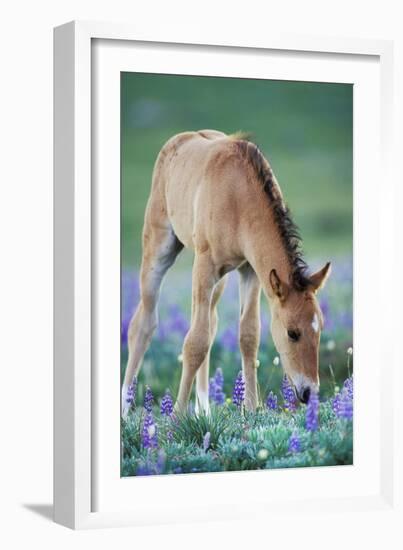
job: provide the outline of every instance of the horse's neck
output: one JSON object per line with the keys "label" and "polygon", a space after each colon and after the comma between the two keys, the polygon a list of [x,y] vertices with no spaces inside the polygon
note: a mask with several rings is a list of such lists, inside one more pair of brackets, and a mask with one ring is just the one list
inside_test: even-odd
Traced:
{"label": "horse's neck", "polygon": [[244,252],[246,258],[255,271],[265,292],[268,297],[272,297],[272,290],[269,284],[269,275],[271,270],[275,268],[281,280],[288,281],[290,276],[290,269],[289,260],[280,236],[276,227],[271,221],[270,218],[262,217],[263,222],[255,225],[251,228],[250,233],[245,240],[247,244]]}

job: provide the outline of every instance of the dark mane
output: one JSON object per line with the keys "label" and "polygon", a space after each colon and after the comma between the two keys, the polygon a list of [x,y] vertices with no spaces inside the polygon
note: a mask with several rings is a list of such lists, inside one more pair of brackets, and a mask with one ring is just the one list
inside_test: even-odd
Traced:
{"label": "dark mane", "polygon": [[271,205],[277,227],[288,258],[291,270],[291,283],[296,290],[301,291],[306,290],[311,284],[307,274],[308,267],[303,257],[301,246],[302,241],[298,227],[293,220],[289,209],[285,204],[279,191],[277,182],[275,180],[273,172],[257,145],[244,139],[235,141],[242,155],[254,169],[258,179],[262,185]]}

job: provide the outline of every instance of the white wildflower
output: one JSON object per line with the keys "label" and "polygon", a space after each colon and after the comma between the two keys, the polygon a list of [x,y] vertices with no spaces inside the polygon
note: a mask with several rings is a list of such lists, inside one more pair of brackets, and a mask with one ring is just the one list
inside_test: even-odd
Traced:
{"label": "white wildflower", "polygon": [[335,349],[336,345],[335,341],[333,340],[329,340],[326,345],[327,350],[329,351],[333,351]]}
{"label": "white wildflower", "polygon": [[262,461],[264,461],[268,459],[269,453],[267,449],[262,448],[262,449],[259,450],[257,454],[257,458]]}

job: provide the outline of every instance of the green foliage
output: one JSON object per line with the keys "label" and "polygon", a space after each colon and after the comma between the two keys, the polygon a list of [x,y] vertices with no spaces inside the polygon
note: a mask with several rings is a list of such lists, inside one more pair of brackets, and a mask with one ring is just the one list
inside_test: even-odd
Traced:
{"label": "green foliage", "polygon": [[204,438],[207,433],[210,433],[209,444],[210,448],[215,449],[221,436],[231,431],[232,424],[230,421],[231,414],[227,407],[213,407],[210,416],[203,413],[196,415],[188,413],[175,415],[173,422],[173,437],[175,441],[187,444],[196,444],[202,447]]}
{"label": "green foliage", "polygon": [[140,410],[136,410],[136,412],[129,415],[126,421],[121,420],[121,435],[123,451],[123,457],[132,456],[133,450],[140,451],[141,447],[141,433],[142,419],[143,415]]}
{"label": "green foliage", "polygon": [[[301,405],[294,414],[281,409],[271,412],[262,407],[255,413],[246,413],[230,404],[222,406],[213,406],[210,415],[201,414],[198,416],[190,413],[175,415],[171,418],[161,417],[156,409],[154,413],[158,434],[159,448],[152,450],[142,448],[140,438],[143,415],[141,409],[134,410],[122,425],[122,435],[123,451],[121,471],[122,476],[168,474],[266,469],[340,465],[353,463],[353,422],[337,418],[333,411],[330,400],[320,404],[319,429],[313,433],[305,429],[305,414],[306,406]],[[300,452],[290,452],[289,447],[290,436],[297,432],[300,442]],[[206,433],[210,433],[208,448],[204,446]]]}

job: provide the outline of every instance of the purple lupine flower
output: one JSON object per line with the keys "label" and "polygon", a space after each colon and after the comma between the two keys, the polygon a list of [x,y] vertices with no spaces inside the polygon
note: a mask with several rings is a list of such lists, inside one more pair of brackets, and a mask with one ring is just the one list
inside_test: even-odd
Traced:
{"label": "purple lupine flower", "polygon": [[332,402],[332,409],[336,416],[339,416],[340,405],[341,397],[341,393],[338,393],[334,398]]}
{"label": "purple lupine flower", "polygon": [[295,431],[291,434],[289,441],[288,451],[291,453],[296,453],[300,452],[301,448],[300,439],[297,431],[293,430]]}
{"label": "purple lupine flower", "polygon": [[289,409],[291,411],[295,411],[296,409],[296,398],[295,393],[286,375],[284,375],[282,382],[282,389],[283,397],[285,408]]}
{"label": "purple lupine flower", "polygon": [[245,382],[244,380],[242,371],[240,371],[237,376],[235,382],[233,392],[233,399],[232,397],[233,402],[237,407],[241,407],[245,397]]}
{"label": "purple lupine flower", "polygon": [[204,452],[208,452],[207,451],[210,446],[211,437],[211,433],[207,431],[203,438],[203,448]]}
{"label": "purple lupine flower", "polygon": [[147,476],[152,475],[155,473],[153,469],[151,464],[147,461],[148,462],[138,464],[136,471],[136,475],[139,476]]}
{"label": "purple lupine flower", "polygon": [[144,418],[142,434],[142,443],[144,448],[148,449],[157,448],[158,444],[157,428],[155,424],[152,412],[147,412]]}
{"label": "purple lupine flower", "polygon": [[224,379],[223,374],[221,368],[217,368],[214,377],[210,378],[209,385],[209,396],[211,401],[216,404],[220,405],[224,404],[225,400],[225,395],[223,391]]}
{"label": "purple lupine flower", "polygon": [[132,384],[128,387],[126,395],[126,401],[129,407],[131,407],[135,402],[135,397],[137,385],[137,379],[138,378],[134,377]]}
{"label": "purple lupine flower", "polygon": [[137,466],[136,473],[137,476],[146,476],[164,473],[166,461],[166,455],[163,449],[159,449],[156,459],[151,455],[148,455],[145,461],[141,463]]}
{"label": "purple lupine flower", "polygon": [[306,429],[310,431],[316,431],[318,427],[319,409],[319,400],[318,393],[312,390],[306,409]]}
{"label": "purple lupine flower", "polygon": [[171,416],[173,412],[173,401],[170,393],[167,389],[166,392],[161,401],[160,411],[162,416]]}
{"label": "purple lupine flower", "polygon": [[277,395],[276,395],[271,391],[270,391],[267,397],[266,401],[266,405],[269,410],[276,410],[278,405],[277,404]]}
{"label": "purple lupine flower", "polygon": [[223,405],[225,401],[225,394],[222,389],[216,385],[214,387],[214,394],[213,401],[218,405]]}
{"label": "purple lupine flower", "polygon": [[221,388],[223,388],[224,382],[224,378],[223,374],[222,369],[218,367],[215,372],[214,378],[217,386]]}
{"label": "purple lupine flower", "polygon": [[145,408],[147,412],[151,412],[154,401],[154,397],[152,393],[151,388],[148,386],[146,386],[146,390],[144,398],[144,408]]}
{"label": "purple lupine flower", "polygon": [[341,397],[339,404],[339,408],[337,416],[340,418],[343,418],[348,420],[352,420],[353,418],[353,401],[349,396],[347,392],[342,392]]}
{"label": "purple lupine flower", "polygon": [[332,402],[332,407],[333,411],[338,418],[344,418],[352,421],[353,415],[353,376],[350,377],[346,379],[341,390],[334,398]]}
{"label": "purple lupine flower", "polygon": [[346,379],[343,385],[343,390],[345,390],[350,399],[353,399],[353,374],[351,377]]}

